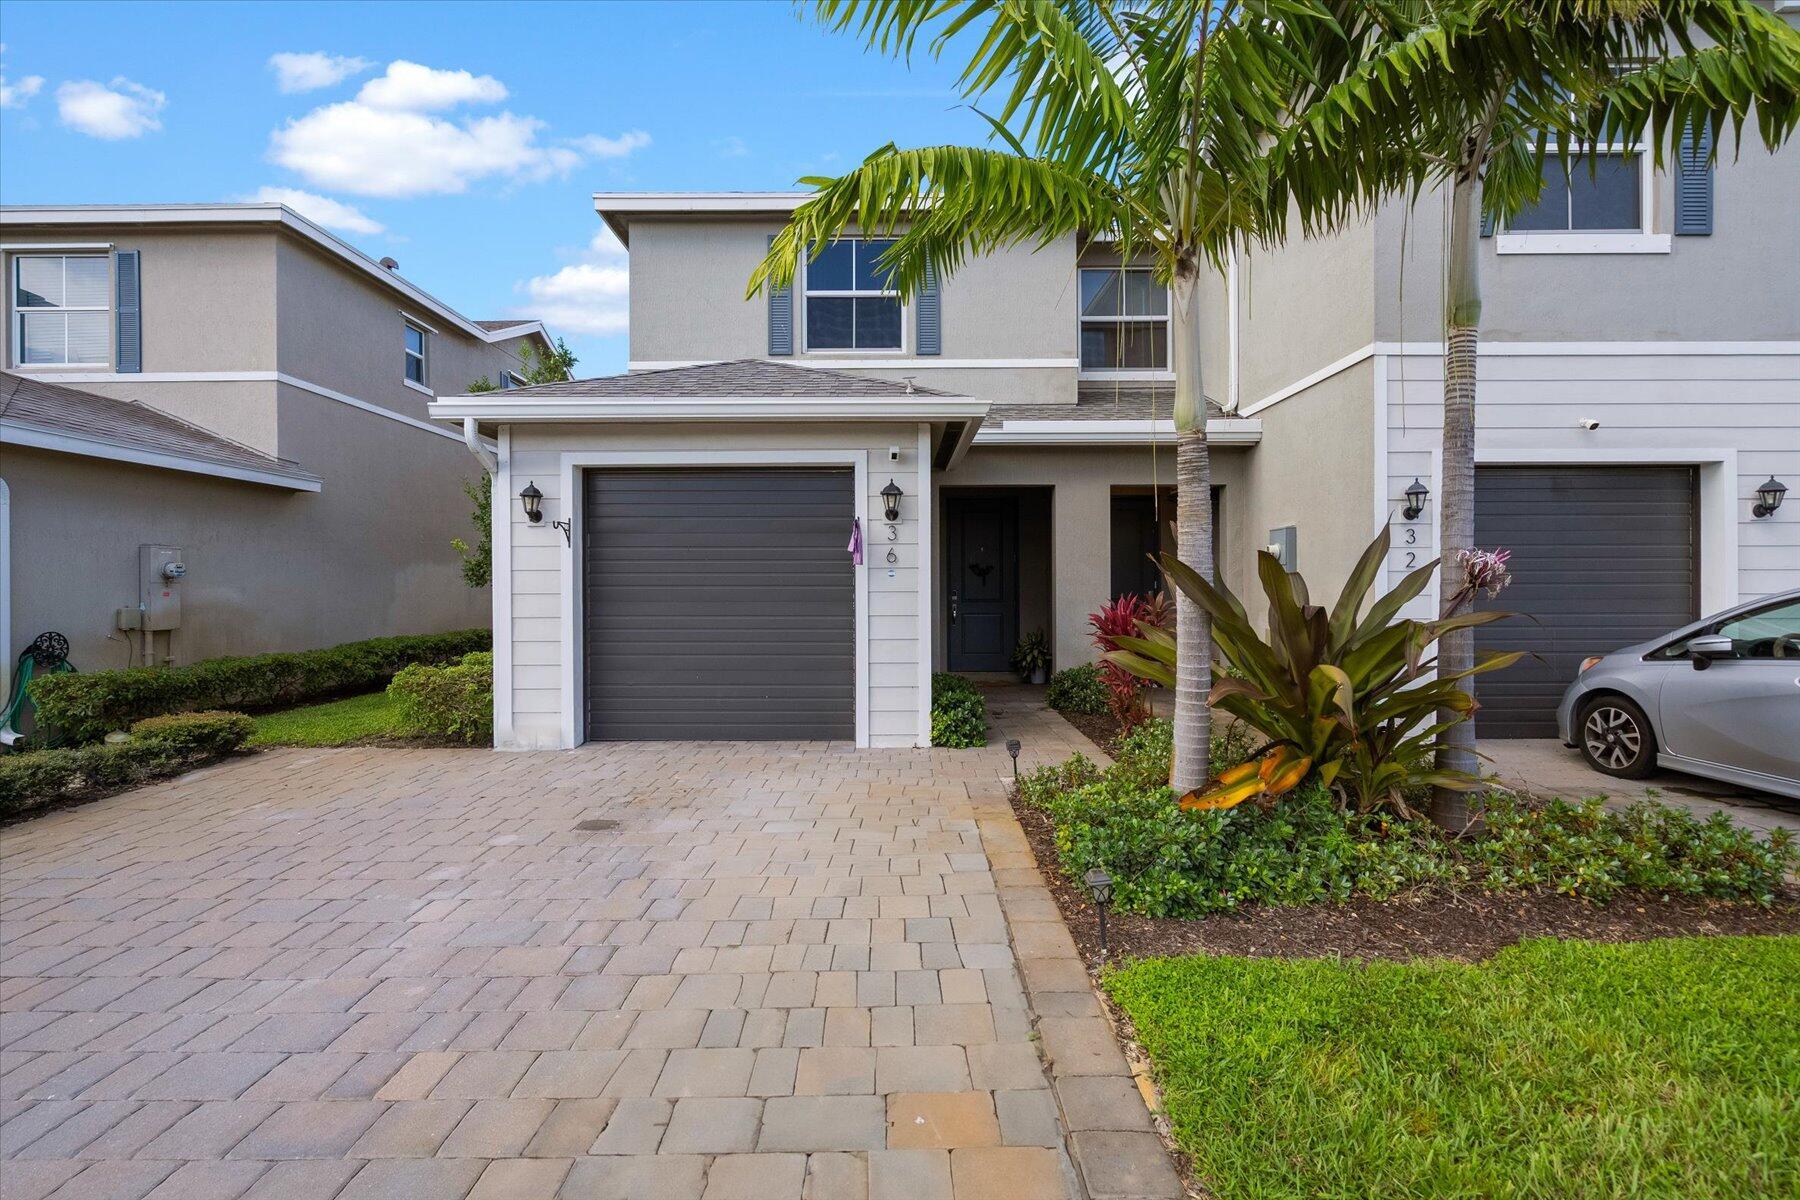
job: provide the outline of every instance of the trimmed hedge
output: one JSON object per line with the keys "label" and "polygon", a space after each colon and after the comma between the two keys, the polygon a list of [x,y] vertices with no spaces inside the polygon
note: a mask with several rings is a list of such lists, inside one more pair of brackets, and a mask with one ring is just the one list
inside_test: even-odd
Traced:
{"label": "trimmed hedge", "polygon": [[398,672],[388,686],[387,694],[399,700],[400,708],[399,726],[406,732],[450,738],[471,744],[493,742],[493,656],[490,651],[466,654],[457,664],[445,666],[411,665]]}
{"label": "trimmed hedge", "polygon": [[939,672],[932,675],[931,738],[933,747],[976,748],[986,745],[987,719],[985,700],[973,684],[960,676]]}
{"label": "trimmed hedge", "polygon": [[1050,679],[1046,699],[1047,706],[1060,712],[1090,715],[1103,715],[1109,711],[1109,692],[1098,667],[1090,663],[1057,671]]}
{"label": "trimmed hedge", "polygon": [[291,706],[344,694],[378,689],[401,669],[415,663],[442,663],[491,647],[491,634],[486,629],[437,634],[378,638],[309,651],[209,659],[187,666],[55,675],[33,680],[29,689],[39,723],[70,743],[90,743],[146,717],[204,709],[260,710]]}
{"label": "trimmed hedge", "polygon": [[183,772],[240,747],[253,731],[253,722],[240,713],[210,712],[158,717],[137,723],[130,738],[121,742],[16,753],[0,756],[0,818],[11,818],[29,809],[73,794],[110,792]]}

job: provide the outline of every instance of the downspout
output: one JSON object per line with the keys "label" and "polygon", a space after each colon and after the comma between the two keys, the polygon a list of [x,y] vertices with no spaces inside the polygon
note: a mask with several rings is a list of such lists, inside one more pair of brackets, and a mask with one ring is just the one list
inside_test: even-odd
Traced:
{"label": "downspout", "polygon": [[[10,506],[10,491],[6,481],[0,477],[0,712],[4,712],[9,705],[13,662],[11,654]],[[0,729],[0,745],[11,745],[21,736],[8,726]]]}
{"label": "downspout", "polygon": [[463,421],[463,436],[467,448],[481,463],[490,476],[498,477],[499,465],[496,456],[483,442],[480,437],[477,418],[465,417]]}

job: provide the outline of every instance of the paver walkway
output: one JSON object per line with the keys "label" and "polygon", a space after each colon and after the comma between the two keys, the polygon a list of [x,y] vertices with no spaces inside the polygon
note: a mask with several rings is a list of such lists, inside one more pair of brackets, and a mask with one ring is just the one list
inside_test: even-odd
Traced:
{"label": "paver walkway", "polygon": [[[858,751],[840,746],[665,744],[526,754],[378,749],[272,752],[17,826],[0,834],[0,1186],[5,1198],[450,1197],[805,1200],[1048,1200],[1114,1189],[1082,1187],[1051,1078],[1107,1076],[1117,1101],[1116,1046],[1093,1041],[1092,995],[1066,969],[1073,951],[1004,806],[1005,751]],[[1000,705],[1027,768],[1090,746],[1052,713]],[[1035,1029],[1000,894],[1011,884],[1028,975],[1064,989],[1069,1011]],[[1076,1123],[1100,1140],[1136,1119]],[[1039,1035],[1062,1061],[1046,1076]],[[1056,955],[1057,972],[1028,965]]]}

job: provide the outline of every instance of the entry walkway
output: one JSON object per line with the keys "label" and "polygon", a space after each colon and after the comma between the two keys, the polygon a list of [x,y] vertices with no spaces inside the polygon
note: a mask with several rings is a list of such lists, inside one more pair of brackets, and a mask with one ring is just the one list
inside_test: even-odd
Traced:
{"label": "entry walkway", "polygon": [[[1024,740],[1023,769],[1092,747],[1054,714],[996,693],[997,743],[982,751],[860,751],[836,745],[636,745],[551,753],[376,749],[275,751],[17,826],[0,834],[0,1172],[7,1200],[43,1197],[581,1197],[587,1200],[909,1200],[1169,1194],[1173,1182],[1134,1094],[1120,1093],[1122,1068],[1067,937],[1004,803],[1008,734]],[[1023,979],[1067,1012],[1034,1017]],[[1069,1151],[1101,1173],[1078,1176]]]}

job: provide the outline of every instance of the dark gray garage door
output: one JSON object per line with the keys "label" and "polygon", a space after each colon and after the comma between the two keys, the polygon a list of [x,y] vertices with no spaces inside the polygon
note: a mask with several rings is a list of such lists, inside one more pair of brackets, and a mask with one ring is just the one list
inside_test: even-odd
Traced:
{"label": "dark gray garage door", "polygon": [[1502,621],[1476,630],[1478,650],[1532,650],[1540,659],[1526,658],[1511,669],[1477,679],[1480,734],[1497,738],[1554,737],[1556,705],[1583,658],[1652,638],[1697,616],[1697,568],[1696,481],[1691,467],[1498,467],[1477,469],[1475,542],[1482,548],[1510,548],[1513,583],[1492,605],[1536,619]]}
{"label": "dark gray garage door", "polygon": [[854,737],[854,575],[846,547],[854,514],[852,474],[846,470],[708,469],[591,470],[585,474],[584,579],[586,731],[595,740],[849,739]]}

